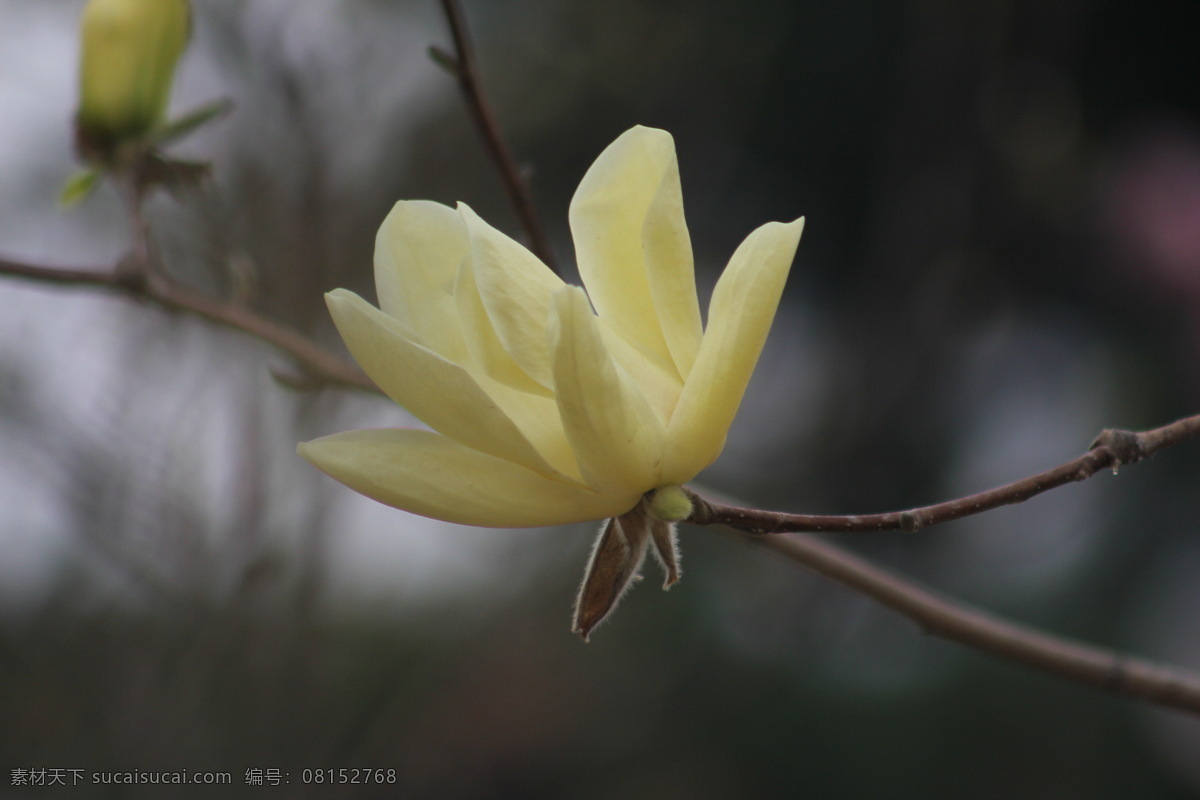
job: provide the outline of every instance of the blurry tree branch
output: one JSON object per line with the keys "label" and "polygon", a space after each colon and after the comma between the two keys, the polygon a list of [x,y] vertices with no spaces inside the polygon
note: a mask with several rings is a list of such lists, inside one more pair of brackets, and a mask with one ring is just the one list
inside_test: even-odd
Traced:
{"label": "blurry tree branch", "polygon": [[529,241],[530,249],[554,272],[558,272],[553,252],[536,209],[530,188],[511,150],[503,136],[490,105],[483,91],[473,47],[467,28],[464,13],[458,0],[440,0],[451,32],[456,55],[452,55],[436,47],[429,48],[431,56],[455,75],[491,159],[499,171],[511,204]]}
{"label": "blurry tree branch", "polygon": [[942,596],[914,582],[883,569],[847,551],[806,534],[763,537],[743,534],[743,538],[871,597],[916,622],[927,633],[1079,683],[1164,706],[1200,715],[1200,673],[1158,665],[1142,659],[1082,644],[1003,619]]}
{"label": "blurry tree branch", "polygon": [[1109,429],[1102,432],[1088,452],[1057,467],[996,488],[938,504],[901,511],[867,515],[810,515],[781,513],[712,503],[691,492],[695,510],[689,521],[695,524],[724,524],[740,532],[745,539],[867,595],[916,622],[925,632],[1058,676],[1164,706],[1200,714],[1200,674],[1154,664],[1138,658],[1074,642],[973,609],[887,571],[847,551],[802,532],[918,531],[925,527],[985,512],[1003,505],[1017,503],[1071,482],[1085,480],[1106,468],[1136,463],[1172,445],[1200,437],[1200,414],[1149,431],[1135,432]]}
{"label": "blurry tree branch", "polygon": [[128,267],[126,260],[114,268],[107,267],[78,269],[22,263],[0,256],[0,274],[50,285],[83,287],[122,294],[137,300],[148,301],[166,309],[194,314],[219,325],[241,331],[271,344],[290,355],[313,382],[378,392],[377,387],[357,366],[342,359],[289,327],[262,316],[245,306],[220,300],[181,284],[160,271]]}
{"label": "blurry tree branch", "polygon": [[785,513],[717,504],[693,494],[694,512],[688,521],[698,525],[723,524],[751,534],[774,534],[790,532],[816,532],[841,533],[892,531],[916,532],[924,528],[988,511],[1003,505],[1019,503],[1068,483],[1085,480],[1108,467],[1115,472],[1120,466],[1139,462],[1169,446],[1200,437],[1200,415],[1195,415],[1149,431],[1138,432],[1110,429],[1103,431],[1086,453],[1061,465],[996,488],[936,504],[900,511],[863,515],[813,515]]}

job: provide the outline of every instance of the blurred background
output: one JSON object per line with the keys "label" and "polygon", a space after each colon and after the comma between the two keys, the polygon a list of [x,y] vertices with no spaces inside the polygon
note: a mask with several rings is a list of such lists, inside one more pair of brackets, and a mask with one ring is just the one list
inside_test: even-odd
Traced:
{"label": "blurred background", "polygon": [[[294,455],[295,442],[347,428],[409,424],[387,400],[338,390],[295,392],[271,378],[288,360],[256,340],[121,298],[0,278],[0,796],[41,796],[9,785],[12,769],[229,770],[235,783],[219,796],[533,798],[1174,798],[1200,793],[1200,721],[1043,676],[922,635],[914,624],[844,589],[707,528],[682,532],[685,580],[664,596],[652,572],[586,647],[568,632],[570,608],[594,529],[483,531],[432,522],[377,505],[324,478]],[[703,297],[741,238],[763,221],[809,218],[787,295],[724,455],[700,482],[747,504],[804,512],[863,513],[925,504],[1008,481],[1079,455],[1102,427],[1148,428],[1200,411],[1200,4],[1159,0],[941,0],[465,2],[487,89],[531,184],[564,271],[574,271],[565,211],[575,184],[602,148],[633,123],[664,127],[675,135]],[[435,0],[195,0],[196,27],[172,103],[177,112],[225,95],[237,108],[175,151],[213,162],[214,182],[184,197],[156,196],[148,214],[170,272],[222,297],[250,288],[257,309],[339,349],[321,294],[342,285],[370,296],[373,234],[395,199],[464,200],[504,231],[520,234],[453,80],[426,56],[429,45],[451,46]],[[861,535],[842,543],[968,602],[1070,636],[1200,670],[1200,450],[1190,443],[1138,466],[917,536]],[[54,204],[70,172],[80,0],[0,0],[0,254],[33,263],[104,267],[128,246],[128,222],[109,187],[69,214]],[[395,768],[398,783],[381,787],[305,786],[302,769]],[[71,797],[216,797],[215,789],[79,785]],[[247,768],[290,772],[288,788],[244,787]]]}

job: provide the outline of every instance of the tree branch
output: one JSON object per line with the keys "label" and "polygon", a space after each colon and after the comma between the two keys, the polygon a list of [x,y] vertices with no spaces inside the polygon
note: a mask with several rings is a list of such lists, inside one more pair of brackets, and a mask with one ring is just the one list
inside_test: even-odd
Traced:
{"label": "tree branch", "polygon": [[1158,428],[1138,433],[1111,429],[1103,431],[1088,452],[1066,463],[1006,485],[945,502],[901,511],[863,515],[818,515],[796,514],[724,505],[711,502],[691,492],[694,510],[688,521],[697,525],[723,524],[751,534],[775,534],[789,532],[819,532],[842,533],[892,531],[916,532],[926,527],[984,512],[1003,505],[1018,503],[1065,484],[1088,479],[1103,469],[1136,463],[1169,446],[1200,437],[1200,414]]}
{"label": "tree branch", "polygon": [[766,537],[742,534],[742,538],[867,595],[916,622],[927,633],[1073,681],[1164,706],[1200,715],[1200,673],[1157,665],[1142,659],[1077,643],[970,608],[872,564],[847,551],[805,534]]}
{"label": "tree branch", "polygon": [[[1071,680],[1165,706],[1200,714],[1200,675],[1076,643],[969,608],[868,562],[843,549],[806,535],[763,536],[742,534],[747,540],[859,591],[914,620],[928,633]],[[1164,448],[1200,436],[1200,415],[1141,433],[1111,430],[1102,433],[1091,450],[1078,458],[1047,471],[1001,487],[940,504],[885,514],[854,516],[799,515],[714,504],[690,492],[696,509],[690,521],[696,524],[725,524],[753,534],[803,529],[841,532],[898,530],[912,531],[1025,499],[1073,481],[1084,480],[1105,468],[1138,462]],[[0,275],[62,286],[77,286],[119,293],[173,310],[188,312],[271,343],[297,360],[316,380],[348,387],[379,391],[361,371],[292,330],[239,305],[218,301],[169,279],[159,271],[148,272],[124,269],[71,269],[25,264],[0,257]]]}
{"label": "tree branch", "polygon": [[50,285],[82,287],[123,294],[138,300],[148,301],[168,310],[194,314],[224,327],[241,331],[273,345],[289,355],[317,382],[376,392],[378,388],[357,366],[347,362],[290,328],[260,315],[243,306],[218,300],[178,283],[158,271],[129,270],[120,268],[74,269],[27,264],[0,257],[0,274]]}
{"label": "tree branch", "polygon": [[431,50],[438,61],[449,66],[456,78],[490,157],[500,174],[511,204],[528,239],[532,251],[554,272],[558,273],[553,253],[533,201],[531,190],[501,132],[490,105],[483,92],[473,46],[468,32],[464,13],[458,0],[440,0],[453,38],[456,56],[451,56],[438,49]]}

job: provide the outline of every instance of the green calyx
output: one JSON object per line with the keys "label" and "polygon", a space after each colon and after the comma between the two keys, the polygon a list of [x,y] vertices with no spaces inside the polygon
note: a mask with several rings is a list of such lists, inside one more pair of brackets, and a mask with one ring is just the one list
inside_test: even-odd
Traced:
{"label": "green calyx", "polygon": [[651,516],[658,520],[665,522],[677,522],[687,519],[691,514],[693,509],[690,497],[680,486],[670,485],[653,490],[648,496],[648,509]]}

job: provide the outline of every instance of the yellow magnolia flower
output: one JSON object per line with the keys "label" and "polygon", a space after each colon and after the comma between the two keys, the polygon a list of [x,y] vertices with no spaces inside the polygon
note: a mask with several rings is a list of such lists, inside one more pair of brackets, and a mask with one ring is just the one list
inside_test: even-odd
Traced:
{"label": "yellow magnolia flower", "polygon": [[635,126],[606,149],[585,175],[570,205],[570,223],[584,289],[566,285],[531,253],[460,204],[457,210],[423,200],[397,203],[376,237],[375,275],[380,309],[344,289],[327,295],[331,315],[354,358],[383,391],[433,429],[362,430],[338,433],[299,446],[301,454],[331,477],[380,502],[435,519],[478,526],[531,528],[612,517],[600,534],[576,612],[575,628],[586,635],[605,616],[638,572],[650,540],[668,572],[668,585],[678,578],[673,522],[690,514],[690,502],[679,488],[717,458],[768,333],[803,228],[803,219],[758,227],[737,249],[712,294],[706,330],[702,325],[673,141],[665,131]]}
{"label": "yellow magnolia flower", "polygon": [[186,45],[190,26],[190,12],[187,0],[89,0],[82,17],[82,50],[80,66],[80,103],[77,120],[81,136],[89,139],[85,144],[102,151],[120,141],[144,137],[161,122],[167,106],[176,64]]}

